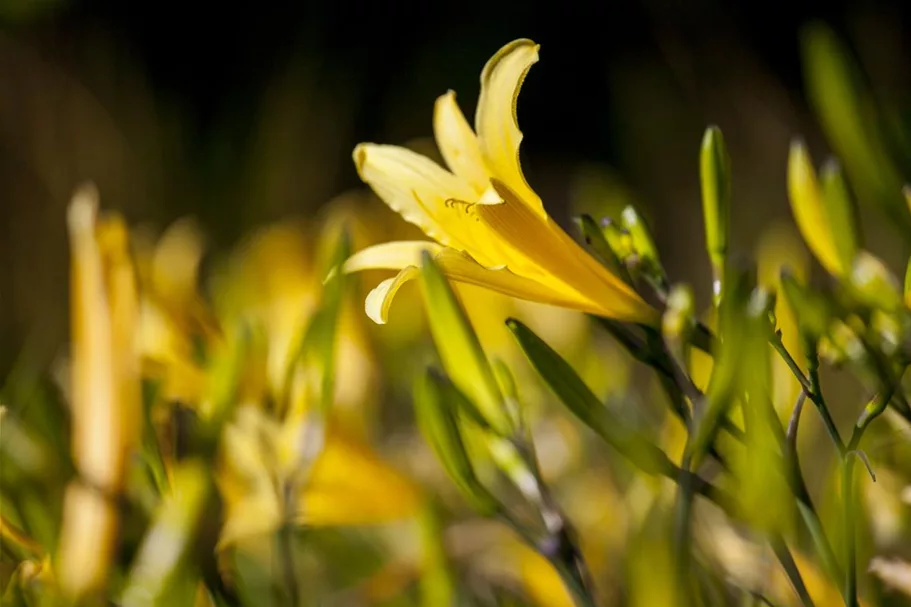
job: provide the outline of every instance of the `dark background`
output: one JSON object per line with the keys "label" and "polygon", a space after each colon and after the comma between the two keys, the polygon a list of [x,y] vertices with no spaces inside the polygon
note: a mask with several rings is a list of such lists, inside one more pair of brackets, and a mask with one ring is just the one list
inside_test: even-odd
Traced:
{"label": "dark background", "polygon": [[[907,108],[909,96],[908,2],[660,2],[647,0],[597,3],[447,2],[270,2],[246,3],[2,0],[0,8],[0,222],[0,369],[6,369],[26,347],[38,357],[54,356],[66,332],[66,275],[65,205],[76,183],[93,178],[101,187],[104,207],[122,210],[131,222],[162,227],[181,216],[196,216],[216,248],[225,247],[262,222],[312,213],[330,198],[360,185],[350,160],[351,148],[359,141],[418,142],[431,134],[432,100],[452,87],[466,114],[472,116],[481,66],[501,45],[520,36],[541,43],[541,60],[526,81],[519,108],[526,173],[554,215],[564,223],[581,175],[592,175],[639,205],[654,227],[672,275],[706,286],[697,168],[698,145],[705,125],[717,122],[725,133],[734,164],[734,249],[749,255],[761,230],[788,215],[783,178],[789,140],[802,134],[819,162],[830,152],[805,99],[800,52],[801,29],[816,19],[829,24],[847,43],[876,94]],[[901,258],[884,230],[877,252]],[[883,227],[874,219],[867,228],[878,235]]]}

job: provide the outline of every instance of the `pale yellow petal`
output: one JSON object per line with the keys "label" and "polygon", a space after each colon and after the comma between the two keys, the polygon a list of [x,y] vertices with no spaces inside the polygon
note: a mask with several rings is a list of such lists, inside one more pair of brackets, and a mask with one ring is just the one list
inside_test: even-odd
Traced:
{"label": "pale yellow petal", "polygon": [[115,396],[117,400],[113,423],[117,425],[112,438],[119,441],[118,456],[109,461],[113,469],[112,474],[118,479],[123,477],[129,451],[138,442],[140,435],[141,389],[139,347],[137,328],[139,324],[139,303],[135,273],[129,250],[129,236],[125,221],[121,216],[116,215],[99,222],[97,237],[106,273],[107,293],[109,298],[113,359],[112,379],[115,383]]}
{"label": "pale yellow petal", "polygon": [[113,502],[95,488],[90,488],[75,481],[69,484],[64,494],[62,523],[56,560],[58,567],[60,587],[67,596],[80,598],[99,591],[107,583],[111,562],[114,557],[117,534],[117,515]]}
{"label": "pale yellow petal", "polygon": [[[440,248],[433,258],[446,276],[454,281],[482,287],[503,294],[520,299],[548,304],[593,313],[603,313],[601,306],[576,295],[569,291],[551,288],[531,279],[518,275],[504,267],[491,269],[481,265],[467,254],[451,248]],[[409,264],[401,270],[398,275],[382,282],[368,295],[365,308],[369,317],[379,324],[385,324],[393,299],[399,288],[417,275],[417,267]],[[375,265],[368,266],[369,261],[357,261],[358,269],[397,269],[391,262],[388,268],[381,266],[382,258]]]}
{"label": "pale yellow petal", "polygon": [[457,217],[457,213],[446,206],[449,200],[471,200],[475,195],[474,190],[466,181],[444,169],[427,157],[402,147],[367,143],[358,145],[354,151],[354,159],[360,178],[370,186],[383,201],[406,220],[422,229],[427,235],[445,245],[465,248],[450,224],[450,219]]}
{"label": "pale yellow petal", "polygon": [[408,221],[421,227],[427,235],[444,245],[468,252],[480,263],[489,267],[503,264],[497,243],[491,241],[489,231],[471,211],[477,195],[471,185],[422,155],[400,147],[369,144],[361,144],[354,150],[360,177],[392,208],[398,212]]}
{"label": "pale yellow petal", "polygon": [[458,105],[454,91],[449,91],[437,99],[435,104],[433,125],[435,137],[441,153],[449,169],[474,187],[479,195],[489,186],[489,174],[481,150],[479,141]]}
{"label": "pale yellow petal", "polygon": [[497,236],[526,258],[531,260],[548,275],[546,286],[559,292],[559,297],[589,301],[597,310],[597,314],[630,322],[655,323],[658,313],[624,282],[591,257],[557,225],[549,217],[536,214],[503,184],[494,180],[494,185],[503,202],[499,204],[477,204],[475,211]]}
{"label": "pale yellow petal", "polygon": [[507,44],[491,58],[485,66],[481,76],[481,88],[476,115],[476,127],[481,151],[491,174],[507,184],[527,204],[543,215],[544,209],[541,200],[528,185],[521,169],[519,151],[523,136],[518,126],[516,111],[517,100],[524,79],[531,66],[538,61],[538,45],[528,39],[520,39]]}
{"label": "pale yellow petal", "polygon": [[71,291],[72,370],[71,374],[73,439],[73,453],[78,467],[91,483],[113,490],[116,479],[112,465],[120,441],[115,406],[114,358],[110,310],[106,292],[104,268],[96,236],[96,221],[98,206],[98,193],[93,186],[78,191],[70,205],[68,217],[72,268]]}
{"label": "pale yellow petal", "polygon": [[400,270],[410,265],[420,266],[422,251],[428,251],[434,256],[445,248],[440,245],[430,241],[395,241],[371,246],[359,251],[346,260],[343,266],[344,273],[352,273],[367,270]]}
{"label": "pale yellow petal", "polygon": [[394,277],[383,281],[368,294],[365,303],[365,309],[368,317],[378,324],[386,324],[388,317],[389,309],[394,298],[399,289],[407,282],[417,277],[419,270],[414,266],[409,266],[404,268]]}

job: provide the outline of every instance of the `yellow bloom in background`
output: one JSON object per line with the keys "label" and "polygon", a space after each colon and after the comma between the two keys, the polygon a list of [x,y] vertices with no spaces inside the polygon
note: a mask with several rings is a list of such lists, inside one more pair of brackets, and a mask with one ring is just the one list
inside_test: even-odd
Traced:
{"label": "yellow bloom in background", "polygon": [[[219,485],[226,503],[226,517],[220,540],[222,546],[274,531],[284,523],[309,526],[372,525],[403,519],[415,515],[420,505],[420,493],[410,481],[383,461],[364,444],[332,429],[324,437],[302,416],[292,416],[279,420],[254,407],[242,407],[224,433]],[[290,504],[284,501],[290,491]]]}
{"label": "yellow bloom in background", "polygon": [[[799,281],[805,281],[808,273],[808,259],[804,248],[790,226],[776,226],[763,234],[758,245],[757,256],[759,285],[771,292],[778,292],[782,270],[787,268]],[[792,411],[797,398],[802,389],[792,371],[777,353],[770,351],[773,388],[772,393],[773,404],[785,423]],[[799,366],[805,368],[804,357],[797,355],[802,349],[797,320],[793,311],[781,293],[775,303],[776,328],[781,331],[782,341],[788,351],[794,354]]]}
{"label": "yellow bloom in background", "polygon": [[205,372],[197,353],[199,343],[210,346],[221,338],[220,330],[198,291],[199,268],[204,252],[204,237],[192,219],[181,219],[169,226],[157,240],[140,232],[134,242],[142,291],[138,331],[144,376],[158,379],[165,399],[191,405],[200,402],[206,385]]}
{"label": "yellow bloom in background", "polygon": [[[209,396],[206,363],[200,356],[200,349],[210,356],[225,346],[224,331],[240,322],[249,322],[262,333],[261,353],[245,367],[244,397],[259,401],[267,394],[276,399],[285,398],[285,376],[293,350],[319,304],[323,277],[318,269],[317,258],[324,224],[311,227],[290,221],[266,226],[242,242],[225,261],[214,269],[207,286],[214,304],[210,309],[199,290],[199,267],[204,251],[203,236],[191,221],[184,219],[173,223],[157,241],[140,246],[144,284],[139,331],[145,376],[161,380],[164,399],[206,409]],[[379,377],[375,357],[359,316],[346,301],[341,310],[336,352],[335,413],[345,428],[363,437],[369,424],[365,408],[372,403]],[[176,269],[170,276],[165,270],[168,266]]]}
{"label": "yellow bloom in background", "polygon": [[84,186],[76,192],[67,213],[71,252],[71,315],[72,337],[70,387],[72,422],[73,457],[79,478],[67,488],[58,558],[59,584],[69,596],[81,597],[99,591],[106,585],[110,564],[116,550],[118,519],[115,501],[123,486],[130,451],[137,442],[141,400],[140,369],[134,331],[137,324],[138,308],[134,269],[129,256],[127,230],[121,216],[98,219],[98,194],[94,186]]}
{"label": "yellow bloom in background", "polygon": [[369,247],[352,256],[344,266],[347,272],[375,269],[398,270],[398,275],[379,284],[366,299],[367,315],[380,324],[386,322],[392,299],[402,285],[417,275],[421,251],[430,250],[439,266],[451,280],[482,286],[518,298],[560,306],[633,322],[653,323],[658,314],[629,287],[589,255],[547,215],[540,197],[527,185],[519,161],[519,146],[522,139],[515,113],[518,94],[528,69],[538,60],[538,45],[524,38],[504,46],[486,65],[481,76],[481,89],[473,132],[450,91],[437,99],[434,114],[434,134],[449,171],[426,157],[402,147],[364,143],[356,147],[353,157],[360,176],[389,206],[436,241],[396,241]]}

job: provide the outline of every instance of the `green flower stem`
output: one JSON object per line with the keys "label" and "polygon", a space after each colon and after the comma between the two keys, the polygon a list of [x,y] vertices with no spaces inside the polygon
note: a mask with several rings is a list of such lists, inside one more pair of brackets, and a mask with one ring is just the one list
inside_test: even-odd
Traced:
{"label": "green flower stem", "polygon": [[795,360],[785,347],[782,340],[780,331],[776,331],[769,342],[787,365],[806,393],[812,398],[813,392],[813,387],[808,377],[803,372]]}
{"label": "green flower stem", "polygon": [[509,515],[501,512],[497,517],[503,522],[513,529],[524,541],[552,564],[578,607],[596,607],[597,603],[592,593],[589,574],[579,551],[565,527],[546,534],[543,538],[537,537],[535,533]]}
{"label": "green flower stem", "polygon": [[[613,320],[595,316],[591,316],[637,360],[651,367],[658,372],[660,380],[672,403],[674,412],[686,425],[690,424],[690,413],[675,392],[688,395],[691,399],[702,397],[700,392],[685,373],[682,375],[686,378],[681,385],[677,378],[678,374],[673,367],[673,359],[661,348],[652,347],[647,340],[633,333],[629,327]],[[744,433],[726,416],[721,422],[721,427],[738,440],[743,440]],[[663,343],[659,336],[655,343]],[[700,333],[697,325],[696,335]],[[712,455],[718,455],[712,450]]]}
{"label": "green flower stem", "polygon": [[530,542],[540,554],[551,562],[572,594],[579,607],[595,607],[594,588],[590,573],[579,548],[572,535],[567,518],[557,503],[544,479],[532,440],[519,436],[512,441],[516,451],[530,471],[537,489],[537,496],[528,496],[540,510],[540,517],[548,531],[544,537]]}
{"label": "green flower stem", "polygon": [[300,604],[300,590],[297,579],[293,545],[294,531],[291,521],[290,515],[294,500],[293,489],[289,483],[285,483],[283,504],[286,505],[282,524],[279,530],[277,538],[283,581],[287,595],[288,604],[295,607]]}
{"label": "green flower stem", "polygon": [[785,440],[785,446],[786,462],[790,469],[789,476],[797,503],[798,510],[808,530],[825,569],[833,580],[841,580],[843,575],[830,543],[823,529],[821,521],[811,499],[800,468],[796,442],[799,425],[800,415],[807,397],[807,393],[802,391],[797,400],[788,425]]}
{"label": "green flower stem", "polygon": [[776,331],[771,339],[770,343],[786,364],[800,384],[806,394],[815,405],[822,418],[828,434],[840,455],[844,454],[845,448],[843,442],[825,401],[822,395],[818,373],[818,360],[815,356],[815,347],[809,350],[814,353],[808,357],[810,376],[804,374],[793,357],[782,343],[780,331]]}
{"label": "green flower stem", "polygon": [[[845,538],[845,562],[844,595],[847,607],[855,607],[859,604],[857,593],[855,519],[856,515],[854,487],[854,477],[853,473],[856,453],[866,429],[872,421],[884,412],[893,396],[896,388],[897,381],[887,381],[884,385],[882,393],[873,398],[861,414],[855,426],[842,461],[842,488],[844,503],[843,519]],[[889,378],[883,377],[884,382]]]}
{"label": "green flower stem", "polygon": [[830,413],[823,395],[819,375],[819,360],[816,351],[815,343],[807,347],[807,358],[810,384],[811,388],[809,395],[816,406],[822,418],[828,433],[839,452],[839,454],[843,457],[845,453],[845,447],[838,430]]}

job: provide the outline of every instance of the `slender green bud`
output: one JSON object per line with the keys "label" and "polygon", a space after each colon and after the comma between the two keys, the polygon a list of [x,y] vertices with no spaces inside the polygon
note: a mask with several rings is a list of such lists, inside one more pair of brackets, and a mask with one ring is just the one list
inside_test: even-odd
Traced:
{"label": "slender green bud", "polygon": [[707,250],[713,269],[713,291],[716,305],[721,296],[725,262],[728,250],[729,220],[731,201],[731,163],[721,131],[717,126],[710,126],[705,132],[702,142],[700,154],[700,172]]}
{"label": "slender green bud", "polygon": [[666,274],[661,264],[657,248],[647,225],[633,206],[626,206],[621,215],[621,221],[624,227],[629,234],[631,241],[636,263],[641,274],[662,291],[667,291],[667,279]]}
{"label": "slender green bud", "polygon": [[602,222],[602,230],[604,237],[610,248],[618,259],[624,264],[628,266],[630,258],[634,257],[635,251],[630,233],[626,229],[609,218],[605,218]]}
{"label": "slender green bud", "polygon": [[619,276],[628,283],[632,281],[625,265],[608,242],[605,234],[590,215],[584,214],[575,219],[586,243],[606,267],[613,273]]}

